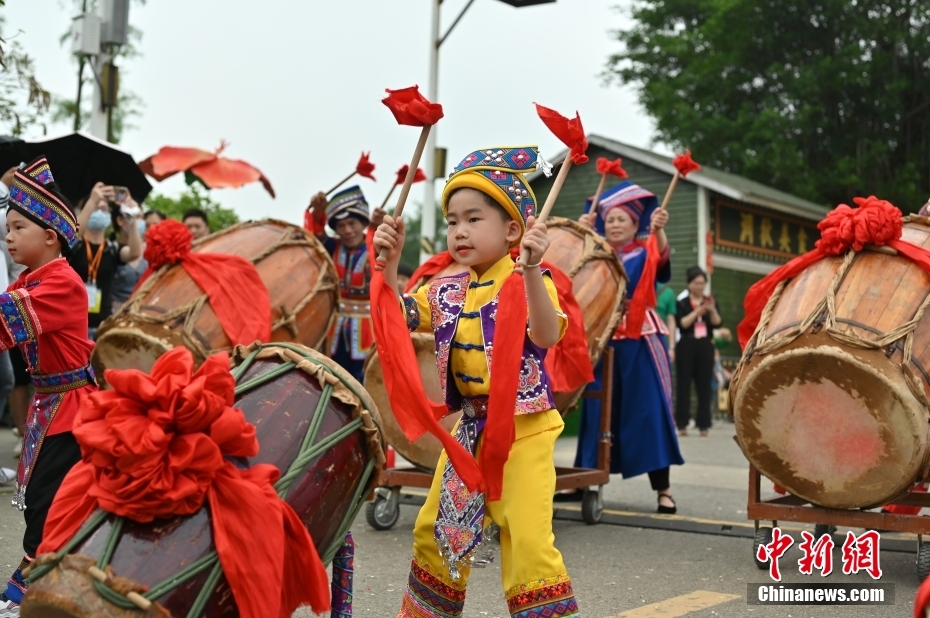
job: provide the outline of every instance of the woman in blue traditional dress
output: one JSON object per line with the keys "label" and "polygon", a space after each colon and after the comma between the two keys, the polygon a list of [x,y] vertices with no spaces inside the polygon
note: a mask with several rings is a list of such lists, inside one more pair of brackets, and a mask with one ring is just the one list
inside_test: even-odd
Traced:
{"label": "woman in blue traditional dress", "polygon": [[[680,453],[672,413],[670,368],[667,348],[662,336],[669,332],[653,307],[647,307],[640,338],[629,338],[626,334],[626,316],[621,322],[610,345],[614,349],[610,471],[628,478],[647,473],[653,490],[657,491],[658,513],[675,513],[677,509],[670,492],[669,470],[671,465],[682,465],[684,461]],[[646,241],[651,233],[655,233],[660,254],[654,281],[665,283],[671,278],[670,252],[664,228],[668,220],[668,212],[659,208],[655,195],[630,182],[625,181],[603,193],[595,212],[590,212],[592,199],[588,199],[584,214],[578,221],[604,236],[621,260],[628,276],[626,307],[635,293],[644,293],[638,287],[646,262]],[[580,431],[575,467],[596,468],[600,425],[600,401],[586,398],[583,403]],[[588,388],[601,390],[602,371],[600,365],[595,370],[596,381]],[[557,502],[581,498],[579,493],[556,495]]]}

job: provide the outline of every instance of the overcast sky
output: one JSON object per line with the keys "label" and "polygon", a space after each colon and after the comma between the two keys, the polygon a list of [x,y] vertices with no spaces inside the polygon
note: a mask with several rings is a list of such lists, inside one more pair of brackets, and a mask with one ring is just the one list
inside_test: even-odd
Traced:
{"label": "overcast sky", "polygon": [[[396,169],[409,160],[418,135],[416,128],[399,127],[381,101],[385,87],[398,88],[416,84],[427,91],[429,0],[150,0],[143,6],[133,2],[129,21],[143,31],[142,57],[121,62],[121,85],[139,95],[146,105],[120,144],[141,161],[163,145],[190,146],[211,150],[226,138],[228,157],[245,159],[266,173],[278,195],[273,201],[259,185],[213,191],[213,197],[245,219],[269,216],[298,222],[312,192],[327,189],[353,168],[361,151],[370,151],[379,182],[359,181],[370,202],[379,204],[390,187]],[[617,49],[609,30],[628,27],[628,10],[616,8],[620,0],[559,0],[554,4],[517,9],[496,0],[477,0],[441,48],[438,99],[447,114],[438,126],[438,145],[448,148],[450,168],[473,149],[497,145],[539,143],[544,156],[552,156],[561,146],[534,114],[534,101],[568,114],[579,110],[586,130],[641,147],[649,147],[653,125],[637,103],[633,89],[604,85],[600,74],[610,53]],[[77,66],[59,40],[77,10],[68,0],[6,0],[6,36],[17,35],[35,61],[39,81],[54,94],[75,96]],[[468,1],[444,0],[443,32]],[[156,192],[174,195],[184,188],[178,178],[154,184]],[[49,134],[67,133],[69,126],[52,126]],[[422,200],[422,184],[412,190],[412,200]]]}

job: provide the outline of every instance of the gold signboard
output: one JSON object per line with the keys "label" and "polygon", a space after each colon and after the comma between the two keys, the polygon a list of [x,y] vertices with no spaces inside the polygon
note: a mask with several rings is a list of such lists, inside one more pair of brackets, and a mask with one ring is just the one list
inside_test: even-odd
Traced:
{"label": "gold signboard", "polygon": [[816,226],[816,222],[795,217],[774,211],[745,205],[722,198],[717,198],[714,202],[714,239],[715,249],[728,253],[750,257],[791,259],[814,248],[814,244],[820,237],[820,233]]}

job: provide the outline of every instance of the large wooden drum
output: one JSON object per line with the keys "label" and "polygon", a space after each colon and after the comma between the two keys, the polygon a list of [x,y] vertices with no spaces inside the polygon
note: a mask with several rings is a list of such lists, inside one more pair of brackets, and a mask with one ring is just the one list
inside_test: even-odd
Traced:
{"label": "large wooden drum", "polygon": [[[193,251],[237,255],[252,261],[271,297],[272,341],[290,341],[317,349],[322,343],[338,302],[337,277],[332,259],[317,239],[300,227],[284,222],[268,219],[239,224],[195,242]],[[150,277],[120,310],[104,322],[98,331],[92,363],[96,373],[101,377],[105,368],[150,370],[157,358],[173,347],[183,345],[193,351],[197,366],[212,353],[222,350],[231,350],[234,344],[252,342],[231,342],[221,327],[207,297],[180,265],[164,266]],[[243,296],[242,303],[252,302],[247,296]]]}
{"label": "large wooden drum", "polygon": [[[394,416],[385,385],[380,359],[377,350],[373,349],[366,360],[364,371],[364,384],[378,408],[387,412],[382,415],[382,428],[386,442],[390,445],[407,460],[418,467],[430,470],[435,469],[443,447],[439,439],[428,432],[413,442],[408,439]],[[442,394],[435,358],[435,343],[433,335],[414,332],[411,336],[418,363],[418,367],[426,394],[433,402],[442,402]],[[461,411],[440,419],[440,424],[451,432],[455,424],[461,416]]]}
{"label": "large wooden drum", "polygon": [[[552,217],[547,222],[550,247],[544,259],[560,268],[572,279],[573,293],[582,311],[591,364],[596,365],[605,346],[612,336],[620,318],[620,308],[626,293],[627,276],[619,259],[604,239],[591,230],[574,221],[559,217]],[[365,385],[377,403],[384,419],[386,440],[406,459],[422,467],[434,468],[441,452],[440,441],[431,435],[425,435],[412,443],[406,439],[395,419],[385,390],[377,353],[374,349],[366,362]],[[419,361],[420,372],[428,394],[437,402],[441,400],[438,375],[435,363],[435,347],[432,335],[414,334],[413,340]],[[571,410],[585,388],[581,387],[572,392],[555,392],[556,406],[564,415]],[[453,263],[433,278],[460,274],[464,269],[457,263]],[[459,416],[454,416],[449,424],[450,429]]]}
{"label": "large wooden drum", "polygon": [[[283,496],[304,522],[324,563],[330,563],[374,484],[384,461],[379,417],[374,403],[357,381],[330,359],[310,349],[292,343],[235,348],[234,360],[237,385],[236,405],[256,427],[261,448],[257,457],[238,462],[246,466],[262,463],[273,464],[283,472],[277,487],[294,475]],[[50,571],[32,582],[21,609],[23,618],[127,618],[137,616],[163,616],[162,609],[177,617],[187,616],[197,602],[204,607],[196,616],[232,618],[239,615],[232,594],[215,558],[209,509],[206,505],[194,515],[142,524],[105,514],[84,524],[90,531],[73,546],[64,560]],[[102,598],[86,570],[99,559],[109,542],[116,546],[108,563],[116,576],[150,587],[146,597],[158,603],[149,610],[121,609]],[[200,571],[188,567],[202,565]]]}
{"label": "large wooden drum", "polygon": [[[740,447],[753,465],[776,483],[816,505],[835,508],[865,508],[888,503],[928,473],[930,366],[930,277],[920,267],[897,255],[866,250],[820,261],[776,289],[734,375],[729,392]],[[906,218],[902,240],[930,248],[930,228],[923,217]]]}

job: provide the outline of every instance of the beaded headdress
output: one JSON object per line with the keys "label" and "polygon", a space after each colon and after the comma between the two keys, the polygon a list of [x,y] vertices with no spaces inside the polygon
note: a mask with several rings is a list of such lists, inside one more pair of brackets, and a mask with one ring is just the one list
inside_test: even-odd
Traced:
{"label": "beaded headdress", "polygon": [[455,190],[465,187],[475,189],[491,196],[525,230],[527,217],[536,215],[536,198],[523,174],[542,168],[548,173],[548,165],[540,158],[537,145],[517,147],[495,148],[474,151],[465,157],[453,170],[443,190],[442,199],[443,214],[447,213],[449,198]]}
{"label": "beaded headdress", "polygon": [[71,249],[77,241],[77,222],[71,207],[61,195],[52,189],[55,185],[49,164],[43,155],[24,167],[16,171],[10,191],[9,206],[43,227],[55,231],[61,241],[64,248]]}
{"label": "beaded headdress", "polygon": [[[636,237],[642,240],[649,237],[652,213],[658,208],[658,200],[654,194],[629,181],[624,181],[604,191],[597,206],[597,217],[595,221],[595,228],[598,233],[604,234],[604,223],[610,209],[621,208],[630,215],[638,227]],[[585,212],[589,212],[594,198],[590,197],[586,200]]]}
{"label": "beaded headdress", "polygon": [[326,209],[326,216],[329,226],[334,229],[338,221],[342,220],[349,216],[355,216],[364,220],[366,226],[370,221],[369,206],[359,186],[353,186],[339,192],[332,197],[329,202]]}

